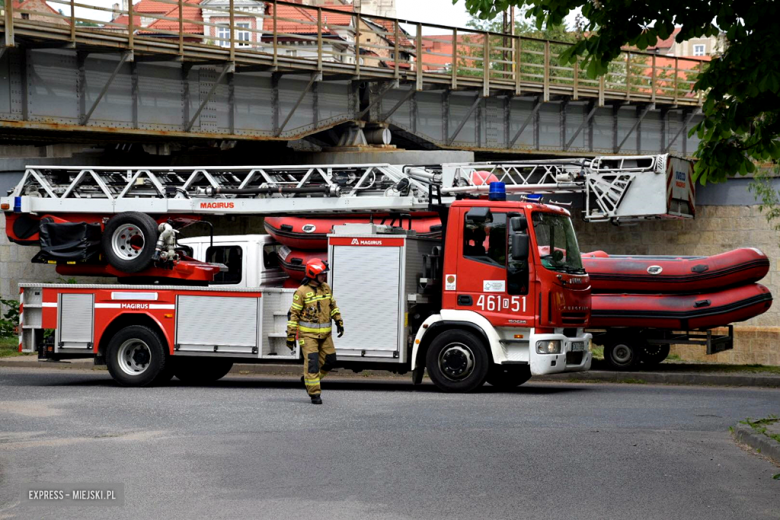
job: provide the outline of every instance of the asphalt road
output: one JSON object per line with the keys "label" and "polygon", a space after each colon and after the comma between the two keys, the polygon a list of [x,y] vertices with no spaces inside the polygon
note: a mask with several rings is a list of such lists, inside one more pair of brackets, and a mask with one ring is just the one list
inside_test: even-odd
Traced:
{"label": "asphalt road", "polygon": [[[415,389],[405,381],[333,380],[324,384],[323,406],[313,406],[292,378],[234,376],[210,387],[171,386],[145,389],[119,388],[105,372],[2,368],[0,372],[0,518],[108,518],[117,519],[164,518],[436,519],[529,518],[602,519],[607,518],[780,519],[780,481],[771,478],[780,468],[734,444],[727,428],[741,419],[780,413],[780,390],[607,384],[538,383],[525,385],[514,392],[496,392],[489,387],[470,395],[441,394],[430,385]],[[125,505],[112,506],[26,500],[21,488],[32,484],[123,483]]]}

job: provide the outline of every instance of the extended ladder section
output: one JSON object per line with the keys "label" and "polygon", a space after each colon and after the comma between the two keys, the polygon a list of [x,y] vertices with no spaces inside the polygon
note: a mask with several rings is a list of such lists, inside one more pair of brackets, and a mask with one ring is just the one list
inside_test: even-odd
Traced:
{"label": "extended ladder section", "polygon": [[[668,155],[649,156],[450,164],[427,166],[402,166],[385,164],[224,167],[85,167],[29,166],[9,198],[3,199],[3,208],[14,212],[43,214],[72,213],[112,214],[133,211],[155,214],[264,214],[405,211],[426,210],[431,203],[448,203],[460,196],[485,194],[493,181],[504,182],[508,193],[585,193],[585,218],[589,220],[632,219],[693,216],[693,191],[689,168],[681,180]],[[671,176],[677,175],[677,192]]]}

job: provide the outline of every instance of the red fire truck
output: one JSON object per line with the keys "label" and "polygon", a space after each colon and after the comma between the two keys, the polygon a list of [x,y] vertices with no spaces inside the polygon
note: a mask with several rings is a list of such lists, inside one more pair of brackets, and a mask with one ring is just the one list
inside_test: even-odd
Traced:
{"label": "red fire truck", "polygon": [[[482,165],[446,165],[438,167],[408,167],[379,165],[246,167],[238,168],[105,168],[29,167],[10,197],[1,199],[9,238],[19,244],[40,246],[37,261],[57,264],[59,273],[119,276],[119,285],[21,284],[21,349],[54,359],[94,357],[97,364],[106,364],[113,378],[123,385],[141,386],[168,381],[173,375],[185,381],[214,381],[227,374],[233,363],[300,362],[300,354],[286,349],[284,328],[293,290],[270,286],[238,287],[209,285],[225,266],[196,261],[175,239],[176,228],[217,215],[258,215],[437,211],[443,224],[443,238],[418,237],[412,230],[371,223],[335,226],[328,236],[331,283],[348,327],[346,335],[335,340],[340,367],[411,373],[415,385],[421,382],[425,369],[436,386],[445,391],[470,391],[486,382],[512,388],[537,375],[590,369],[590,334],[585,333],[590,307],[590,288],[568,211],[559,205],[538,203],[518,194],[589,190],[588,176],[601,175],[601,179],[663,168],[655,157],[552,161],[545,163],[508,163],[487,173]],[[237,261],[273,264],[273,256],[262,244]],[[591,192],[594,216],[602,220],[611,211]],[[507,191],[517,200],[505,201]]]}

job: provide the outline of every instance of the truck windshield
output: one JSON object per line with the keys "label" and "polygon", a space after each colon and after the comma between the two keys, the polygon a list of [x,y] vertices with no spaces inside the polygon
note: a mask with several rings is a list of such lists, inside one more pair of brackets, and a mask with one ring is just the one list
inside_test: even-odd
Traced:
{"label": "truck windshield", "polygon": [[536,212],[531,215],[539,254],[543,267],[551,270],[567,272],[584,272],[580,252],[571,221],[567,216],[556,214]]}

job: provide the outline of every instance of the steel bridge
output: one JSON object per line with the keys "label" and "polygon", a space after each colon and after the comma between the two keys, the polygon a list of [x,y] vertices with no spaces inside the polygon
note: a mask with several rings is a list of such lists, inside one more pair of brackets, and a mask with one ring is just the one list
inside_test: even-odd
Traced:
{"label": "steel bridge", "polygon": [[687,132],[700,118],[701,97],[692,94],[692,87],[705,61],[626,51],[610,65],[608,74],[592,80],[577,64],[563,66],[557,61],[565,43],[359,14],[351,10],[309,6],[278,1],[226,0],[197,3],[180,0],[154,0],[171,8],[166,14],[138,13],[133,5],[118,11],[72,0],[49,0],[51,12],[15,10],[8,0],[0,24],[4,46],[0,47],[0,131],[7,135],[18,129],[26,134],[87,135],[99,140],[109,135],[154,141],[187,139],[252,140],[307,140],[323,146],[380,143],[387,130],[424,148],[547,154],[643,154],[668,152],[689,156],[699,142]]}

